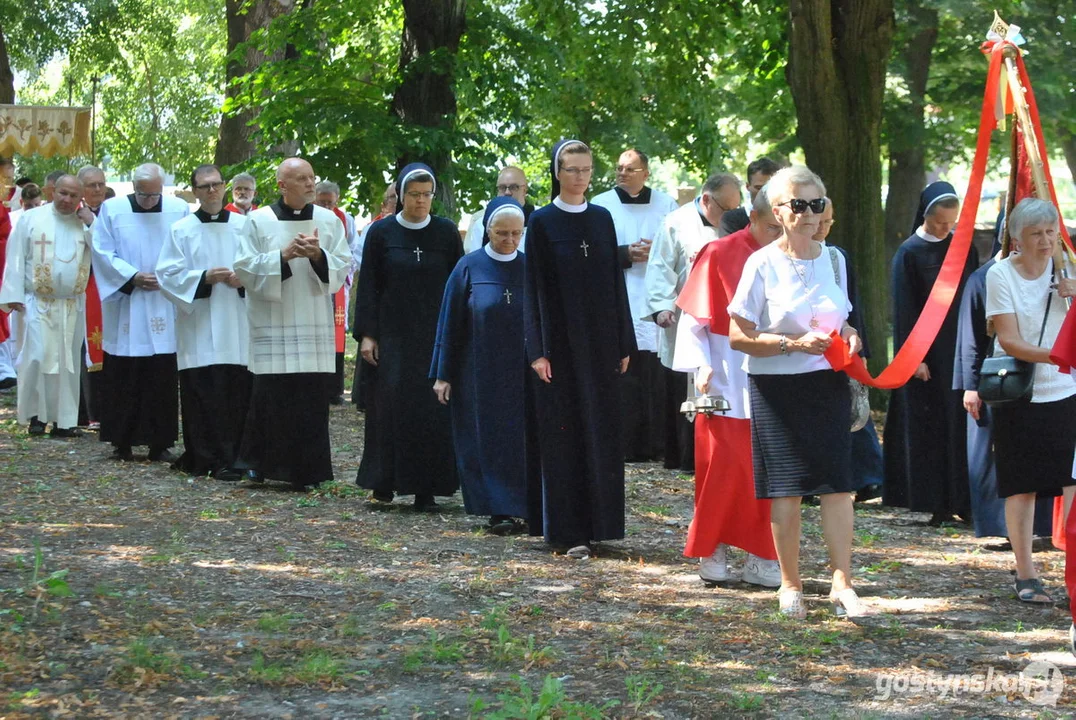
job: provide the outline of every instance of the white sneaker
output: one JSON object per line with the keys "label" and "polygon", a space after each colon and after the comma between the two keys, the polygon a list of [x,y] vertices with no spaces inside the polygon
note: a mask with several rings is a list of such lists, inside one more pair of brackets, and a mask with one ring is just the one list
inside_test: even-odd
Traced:
{"label": "white sneaker", "polygon": [[749,553],[742,572],[742,580],[746,583],[758,585],[769,588],[781,587],[781,574],[779,562],[775,560],[767,560]]}
{"label": "white sneaker", "polygon": [[730,579],[727,563],[727,546],[723,544],[719,544],[711,557],[701,559],[699,573],[700,578],[707,582],[724,582]]}

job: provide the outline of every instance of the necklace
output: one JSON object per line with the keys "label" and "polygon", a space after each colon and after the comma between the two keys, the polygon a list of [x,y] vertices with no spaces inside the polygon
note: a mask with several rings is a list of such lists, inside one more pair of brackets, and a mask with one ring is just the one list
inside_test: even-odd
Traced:
{"label": "necklace", "polygon": [[814,279],[814,263],[812,258],[805,261],[809,266],[810,278],[808,280],[808,272],[807,268],[801,267],[792,255],[790,248],[786,248],[785,253],[796,275],[799,279],[804,289],[806,298],[809,305],[811,316],[809,323],[810,328],[813,330],[819,328],[819,322],[817,318],[817,309],[814,303],[811,299],[811,291],[810,287],[813,283]]}

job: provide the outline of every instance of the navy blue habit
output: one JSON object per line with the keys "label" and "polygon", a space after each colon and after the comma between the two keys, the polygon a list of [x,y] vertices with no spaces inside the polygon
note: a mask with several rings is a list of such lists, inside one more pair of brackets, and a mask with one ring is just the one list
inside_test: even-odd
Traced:
{"label": "navy blue habit", "polygon": [[528,476],[535,485],[529,489],[529,527],[532,535],[543,535],[551,546],[564,547],[625,537],[624,449],[621,434],[619,383],[621,359],[636,354],[636,343],[623,274],[620,267],[614,222],[608,210],[586,203],[581,213],[563,209],[558,201],[557,159],[563,140],[552,150],[553,203],[534,211],[528,223],[525,268],[526,351],[528,364],[544,357],[551,363],[551,383],[544,383],[531,371],[534,410],[528,419],[534,422],[538,450],[527,454]]}
{"label": "navy blue habit", "polygon": [[463,253],[458,229],[453,221],[430,215],[424,228],[407,228],[401,222],[402,201],[408,176],[420,171],[434,175],[426,165],[415,164],[405,167],[397,180],[398,214],[375,222],[367,231],[358,286],[354,337],[360,341],[365,336],[378,341],[379,364],[363,368],[363,381],[369,384],[365,420],[364,450],[356,481],[359,486],[387,494],[451,496],[458,487],[448,408],[438,403],[428,378],[441,302],[447,279]]}
{"label": "navy blue habit", "polygon": [[[884,433],[885,482],[883,488],[883,504],[933,514],[932,521],[939,522],[954,515],[967,518],[970,512],[966,442],[966,416],[961,392],[953,389],[953,381],[959,302],[954,302],[924,360],[932,378],[925,382],[914,377],[892,393]],[[952,234],[940,241],[927,241],[914,232],[920,227],[931,205],[945,197],[957,197],[951,184],[936,181],[923,191],[912,235],[900,245],[893,258],[891,272],[894,311],[893,352],[899,351],[917,321],[931,291],[952,241]],[[967,279],[979,265],[978,253],[973,245],[966,258],[956,297],[960,297]]]}
{"label": "navy blue habit", "polygon": [[456,462],[466,512],[472,515],[526,517],[527,493],[524,458],[525,386],[530,371],[525,362],[523,312],[524,261],[522,252],[509,261],[491,258],[488,249],[489,221],[500,207],[513,206],[522,211],[520,204],[508,195],[491,200],[485,211],[483,246],[463,257],[449,276],[442,303],[429,379],[448,381],[451,386],[449,403]]}
{"label": "navy blue habit", "polygon": [[[978,422],[968,418],[966,438],[972,520],[976,537],[1007,537],[1003,498],[999,498],[993,451],[993,426],[991,408],[983,403]],[[959,391],[978,390],[980,368],[989,351],[990,345],[985,312],[986,298],[986,274],[995,263],[1001,243],[995,242],[994,256],[968,278],[963,293],[959,310],[958,333],[954,371],[953,388]],[[1037,497],[1033,535],[1050,538],[1052,532],[1054,497]],[[999,215],[998,228],[1003,225]]]}

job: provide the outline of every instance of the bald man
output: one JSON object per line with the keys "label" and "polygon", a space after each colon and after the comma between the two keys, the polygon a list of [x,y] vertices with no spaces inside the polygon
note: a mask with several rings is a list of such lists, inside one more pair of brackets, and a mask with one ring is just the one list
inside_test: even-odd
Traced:
{"label": "bald man", "polygon": [[[496,186],[496,196],[511,196],[524,207],[525,223],[534,209],[534,205],[527,202],[528,186],[526,176],[520,168],[513,166],[507,166],[499,173]],[[484,209],[472,215],[464,243],[464,254],[482,247],[484,216]],[[520,244],[519,250],[524,251],[525,234],[524,239]]]}
{"label": "bald man", "polygon": [[333,212],[314,204],[316,183],[312,166],[302,158],[288,158],[276,170],[280,200],[250,212],[234,263],[234,270],[247,292],[250,345],[247,364],[254,375],[253,392],[237,468],[246,472],[250,480],[273,479],[291,483],[298,490],[333,479],[328,427],[330,391],[336,366],[334,313],[331,296],[341,288],[352,262],[342,223]]}

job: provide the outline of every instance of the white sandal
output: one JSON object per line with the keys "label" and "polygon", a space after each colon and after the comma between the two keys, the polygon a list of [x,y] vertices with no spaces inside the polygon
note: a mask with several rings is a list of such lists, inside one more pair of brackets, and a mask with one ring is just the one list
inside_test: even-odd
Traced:
{"label": "white sandal", "polygon": [[807,614],[807,610],[804,601],[803,592],[799,590],[783,589],[778,592],[779,606],[779,611],[783,614],[791,618],[801,620],[806,618]]}
{"label": "white sandal", "polygon": [[848,587],[841,591],[830,594],[830,601],[833,605],[837,616],[844,618],[856,618],[868,615],[870,612],[868,608],[859,597],[853,588]]}

